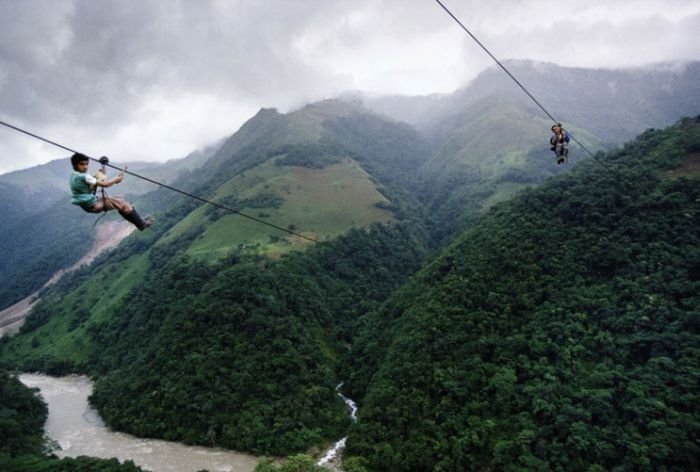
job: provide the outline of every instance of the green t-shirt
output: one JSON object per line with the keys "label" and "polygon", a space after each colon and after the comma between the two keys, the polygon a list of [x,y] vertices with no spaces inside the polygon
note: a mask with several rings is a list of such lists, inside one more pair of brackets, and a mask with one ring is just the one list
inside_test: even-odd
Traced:
{"label": "green t-shirt", "polygon": [[71,204],[78,205],[88,208],[94,206],[97,200],[96,196],[92,192],[91,185],[96,184],[96,179],[92,176],[86,173],[82,173],[75,171],[70,175],[69,183],[72,194]]}

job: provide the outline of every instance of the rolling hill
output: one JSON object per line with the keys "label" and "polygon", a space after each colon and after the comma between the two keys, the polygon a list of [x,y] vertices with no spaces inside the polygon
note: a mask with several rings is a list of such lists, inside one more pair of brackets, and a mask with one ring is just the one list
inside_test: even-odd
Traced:
{"label": "rolling hill", "polygon": [[[216,194],[221,203],[233,203],[237,210],[250,212],[275,225],[300,229],[320,238],[331,238],[352,227],[361,227],[371,220],[386,221],[389,213],[367,203],[364,218],[336,223],[332,227],[316,228],[313,219],[320,215],[328,222],[329,213],[312,215],[291,202],[305,192],[295,194],[283,208],[261,207],[254,194],[238,198],[228,182],[243,171],[274,158],[279,160],[306,154],[325,154],[330,160],[363,158],[358,167],[380,183],[372,202],[403,218],[418,214],[429,221],[436,245],[443,244],[496,202],[506,199],[528,185],[538,184],[563,170],[550,162],[546,141],[549,126],[531,102],[498,70],[488,70],[454,94],[419,97],[385,97],[368,99],[358,95],[315,104],[284,116],[273,109],[263,109],[230,138],[185,158],[162,164],[130,163],[130,170],[206,197]],[[594,70],[565,68],[528,61],[510,61],[506,64],[567,124],[567,128],[594,151],[624,142],[648,127],[666,126],[683,115],[694,115],[699,107],[698,64],[664,65],[646,69],[624,70]],[[65,169],[59,160],[46,165],[0,176],[3,254],[0,270],[0,307],[6,307],[42,286],[55,271],[79,259],[89,243],[91,218],[65,210],[59,202],[65,202]],[[292,239],[236,219],[240,233],[222,247],[222,231],[210,231],[192,252],[202,254],[212,250],[224,254],[240,246],[253,250],[283,252],[293,246]],[[178,199],[167,191],[138,202],[140,211],[160,211]],[[118,190],[133,199],[155,189],[151,183],[131,177]],[[300,189],[313,184],[309,177],[320,170],[309,166],[306,182],[299,183]],[[573,146],[572,163],[587,157],[585,152]],[[280,165],[280,180],[299,178],[284,173],[286,166]],[[76,222],[75,228],[57,224],[55,220]],[[188,221],[202,221],[203,215],[193,215]],[[290,217],[280,217],[281,211],[297,213]],[[240,208],[241,202],[254,204],[254,208]],[[274,199],[281,206],[279,188]],[[366,158],[381,153],[382,159]],[[348,178],[356,185],[358,176]]]}
{"label": "rolling hill", "polygon": [[[2,202],[0,213],[3,225],[0,229],[0,261],[0,309],[9,306],[41,288],[55,273],[72,265],[84,256],[94,242],[95,226],[101,223],[99,216],[85,213],[70,203],[67,179],[71,171],[69,158],[52,161],[48,164],[0,175],[0,194]],[[170,183],[179,175],[199,166],[213,151],[206,148],[182,159],[159,164],[137,162],[129,164],[129,170],[140,175],[158,175],[162,182]],[[154,189],[153,184],[134,177],[128,177],[123,184],[110,190],[107,194],[124,195],[133,202],[139,203],[139,197]],[[117,215],[110,214],[107,219],[120,219]],[[98,165],[93,163],[90,170],[95,171]]]}
{"label": "rolling hill", "polygon": [[[651,436],[639,428],[622,436],[619,406],[606,403],[608,396],[639,387],[628,379],[655,375],[650,368],[662,364],[681,379],[694,365],[686,348],[666,353],[676,367],[657,357],[654,335],[695,344],[693,317],[687,314],[697,277],[697,181],[693,180],[697,149],[697,123],[688,119],[665,131],[650,131],[613,153],[599,155],[609,169],[575,152],[568,167],[553,165],[547,147],[549,123],[534,117],[529,105],[505,92],[464,98],[458,94],[429,113],[431,123],[442,126],[418,128],[363,107],[358,101],[327,100],[284,114],[265,108],[206,156],[206,161],[174,176],[172,186],[229,208],[234,212],[162,188],[139,196],[138,209],[156,213],[157,224],[46,290],[17,337],[0,339],[0,366],[53,373],[82,372],[97,378],[92,401],[110,427],[136,434],[276,455],[315,450],[351,431],[347,451],[373,470],[408,470],[498,468],[507,463],[535,468],[570,460],[577,468],[590,437],[610,446],[585,464],[604,468],[618,460],[630,464],[684,462],[666,439],[671,433],[659,424],[662,452],[643,451],[620,458],[609,451],[614,446],[634,447],[629,435]],[[569,413],[578,385],[565,383],[573,376],[581,380],[581,387],[601,394],[582,399],[598,406],[615,426],[573,435],[551,431],[522,404],[542,396],[565,412],[558,426],[586,417],[586,411]],[[334,387],[345,378],[352,397],[361,400],[361,421],[352,428]],[[648,384],[669,407],[662,412],[681,419],[683,434],[696,434],[691,422],[656,378]],[[573,121],[570,128],[587,144],[603,147],[606,138]],[[603,348],[614,341],[625,345],[629,360]],[[696,392],[683,381],[673,392],[695,400]],[[626,443],[605,443],[602,430]],[[547,397],[546,386],[562,384],[562,389]],[[316,245],[287,231],[323,242]],[[608,315],[622,315],[620,326]]]}
{"label": "rolling hill", "polygon": [[617,169],[614,173],[591,161],[505,203],[496,205],[483,220],[460,236],[377,311],[366,317],[355,339],[354,379],[348,384],[360,404],[359,418],[348,439],[348,455],[362,457],[369,470],[692,470],[699,466],[700,449],[697,444],[700,390],[698,380],[700,257],[700,187],[696,168],[700,154],[700,118],[684,120],[666,130],[650,130],[607,158]]}
{"label": "rolling hill", "polygon": [[[529,185],[539,184],[567,169],[554,163],[548,145],[550,122],[544,114],[503,71],[495,67],[482,73],[471,82],[452,94],[417,97],[352,97],[376,112],[409,122],[430,142],[431,158],[419,169],[423,183],[420,199],[438,224],[433,226],[435,237],[444,242],[476,219],[493,204],[506,199]],[[577,141],[571,145],[570,162],[574,164],[591,157],[589,153],[611,150],[647,129],[669,126],[682,116],[695,116],[700,109],[700,63],[660,64],[642,69],[603,69],[597,70],[561,67],[553,64],[530,61],[506,61],[505,65],[542,104],[561,121]]]}
{"label": "rolling hill", "polygon": [[[257,115],[217,150],[203,170],[185,175],[176,185],[259,218],[329,242],[297,252],[302,241],[265,225],[252,226],[240,216],[180,195],[174,198],[163,189],[142,197],[142,205],[163,208],[153,229],[128,239],[116,252],[98,259],[94,265],[67,276],[47,291],[16,337],[6,342],[1,361],[16,368],[54,372],[88,372],[98,377],[93,401],[110,426],[136,434],[210,444],[269,454],[288,454],[337,438],[349,426],[343,403],[334,392],[339,361],[346,350],[351,325],[358,316],[382,302],[423,261],[425,237],[418,224],[408,217],[413,204],[400,184],[423,159],[421,139],[406,125],[380,119],[347,104],[326,102],[283,115],[267,110]],[[358,132],[379,126],[381,132],[368,133],[361,145],[352,142]],[[403,172],[396,171],[396,161],[403,161]],[[180,406],[174,410],[167,406],[174,401]],[[188,406],[182,401],[196,397]]]}

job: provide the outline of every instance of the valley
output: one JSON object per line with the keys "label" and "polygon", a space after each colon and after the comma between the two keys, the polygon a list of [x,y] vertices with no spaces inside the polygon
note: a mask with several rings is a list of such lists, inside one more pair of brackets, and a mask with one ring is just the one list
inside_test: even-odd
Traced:
{"label": "valley", "polygon": [[[568,114],[566,124],[605,166],[573,146],[569,164],[557,166],[547,145],[549,125],[488,72],[463,89],[439,100],[390,97],[323,100],[286,113],[264,108],[208,155],[204,164],[171,177],[173,186],[328,244],[316,244],[161,188],[134,196],[139,209],[156,215],[156,226],[130,236],[115,227],[85,237],[86,220],[72,228],[34,216],[34,224],[8,212],[3,272],[7,307],[22,299],[30,313],[16,335],[0,338],[1,371],[86,375],[95,380],[90,402],[111,429],[136,436],[225,449],[282,461],[257,465],[264,472],[294,461],[315,464],[339,438],[347,438],[341,466],[347,471],[400,470],[692,470],[698,463],[698,447],[697,328],[700,216],[696,163],[700,147],[700,118],[676,116],[656,84],[697,84],[698,68],[692,63],[678,76],[571,69],[521,63],[519,73],[538,87],[580,79],[617,111],[606,118],[599,105],[561,93],[552,98]],[[610,96],[610,82],[628,81],[660,110],[653,117],[621,112],[631,98],[624,90]],[[65,202],[55,201],[36,214],[63,218]],[[76,267],[45,287],[49,266]],[[347,403],[335,389],[343,381],[343,394],[357,402],[357,422],[348,417]],[[700,92],[692,87],[676,90],[700,110]],[[92,254],[89,265],[79,265],[87,246],[110,251]],[[49,242],[41,225],[61,227]],[[435,105],[417,118],[415,103]],[[41,300],[29,306],[28,296],[39,290]],[[20,316],[19,308],[5,315],[9,321]]]}

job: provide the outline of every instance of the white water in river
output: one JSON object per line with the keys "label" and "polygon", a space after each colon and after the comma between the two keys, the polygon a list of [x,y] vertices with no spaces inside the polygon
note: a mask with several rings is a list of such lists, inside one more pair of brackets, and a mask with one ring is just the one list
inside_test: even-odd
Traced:
{"label": "white water in river", "polygon": [[[328,464],[337,459],[344,448],[346,443],[347,437],[344,437],[336,442],[332,448],[317,462],[317,465],[323,466]],[[352,421],[357,421],[357,413],[358,407],[354,401],[344,396],[340,391],[343,385],[342,381],[336,388],[337,394],[342,398],[349,410]]]}
{"label": "white water in river", "polygon": [[87,399],[92,390],[92,382],[84,376],[73,376],[58,378],[35,374],[21,374],[18,379],[29,387],[37,387],[48,406],[49,413],[45,427],[45,433],[62,448],[54,452],[58,457],[76,457],[80,455],[103,458],[116,458],[121,461],[131,460],[145,470],[156,472],[193,472],[204,469],[214,472],[248,472],[253,471],[258,461],[256,457],[227,450],[188,446],[178,443],[159,440],[143,439],[126,434],[114,432],[105,427],[97,412],[89,405]]}

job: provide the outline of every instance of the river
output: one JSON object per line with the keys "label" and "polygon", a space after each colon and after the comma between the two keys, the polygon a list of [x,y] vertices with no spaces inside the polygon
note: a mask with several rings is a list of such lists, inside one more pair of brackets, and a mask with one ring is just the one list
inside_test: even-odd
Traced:
{"label": "river", "polygon": [[[337,467],[337,462],[341,453],[345,447],[347,437],[344,437],[336,442],[317,463],[317,465],[327,467],[333,467],[335,471]],[[357,412],[358,408],[356,403],[352,400],[346,397],[341,393],[341,389],[344,383],[342,382],[336,386],[336,393],[342,398],[347,408],[353,422],[357,421]]]}
{"label": "river", "polygon": [[103,458],[116,458],[121,461],[131,460],[145,470],[156,472],[194,472],[204,469],[214,472],[248,472],[253,471],[259,459],[253,456],[226,450],[191,446],[167,441],[138,438],[130,435],[111,431],[103,423],[97,412],[88,404],[88,397],[92,391],[92,382],[84,376],[53,377],[37,374],[21,374],[18,379],[27,386],[38,388],[44,400],[48,405],[49,413],[45,426],[45,433],[61,447],[53,453],[60,457],[76,457],[80,455]]}

